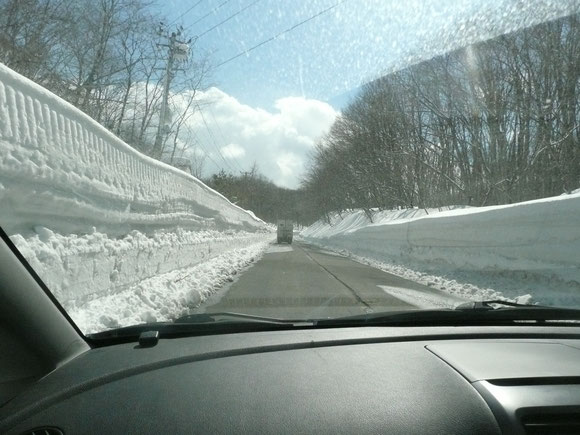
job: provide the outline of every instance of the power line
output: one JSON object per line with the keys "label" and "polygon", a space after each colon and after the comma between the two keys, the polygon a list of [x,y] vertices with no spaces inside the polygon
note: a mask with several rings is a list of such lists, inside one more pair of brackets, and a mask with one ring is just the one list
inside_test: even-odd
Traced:
{"label": "power line", "polygon": [[275,40],[281,36],[294,30],[299,27],[316,18],[326,13],[347,1],[348,0],[342,0],[335,4],[302,21],[283,31],[271,37],[248,49],[243,51],[211,68],[211,70],[216,69],[242,56],[247,54],[252,51],[270,42]]}
{"label": "power line", "polygon": [[[218,130],[218,132],[224,144],[227,144],[227,140],[226,140],[219,123],[214,115],[214,114],[210,107],[208,107],[208,110]],[[233,161],[236,167],[242,172],[243,172],[243,168],[242,167],[239,163],[237,159],[233,159]]]}
{"label": "power line", "polygon": [[197,36],[199,38],[212,31],[229,21],[249,8],[253,6],[261,0],[255,0],[255,1],[241,9],[237,12],[215,25],[210,28]]}
{"label": "power line", "polygon": [[226,4],[230,2],[232,0],[226,0],[217,6],[209,12],[195,21],[191,24],[188,26],[190,27],[196,24],[204,19],[214,13]]}
{"label": "power line", "polygon": [[196,101],[195,103],[198,109],[203,122],[216,151],[221,158],[222,160],[230,171],[235,172],[233,168],[221,152],[217,144],[214,136],[206,121],[200,106],[198,102]]}
{"label": "power line", "polygon": [[204,153],[204,154],[215,166],[219,168],[220,166],[211,156],[207,149],[205,147],[202,142],[193,130],[189,125],[187,125],[187,129],[189,133],[193,135],[197,144],[198,144]]}
{"label": "power line", "polygon": [[175,23],[176,22],[192,10],[202,2],[204,0],[199,0],[192,6],[180,15],[170,23],[169,22],[168,27]]}

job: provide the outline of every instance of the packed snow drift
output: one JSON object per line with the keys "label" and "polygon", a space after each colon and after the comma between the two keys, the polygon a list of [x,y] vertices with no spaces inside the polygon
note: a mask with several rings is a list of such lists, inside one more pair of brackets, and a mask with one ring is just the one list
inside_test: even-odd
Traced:
{"label": "packed snow drift", "polygon": [[341,250],[358,260],[431,286],[463,297],[481,299],[504,297],[525,302],[531,301],[559,306],[580,305],[580,190],[571,194],[503,206],[434,209],[424,210],[418,209],[375,212],[372,223],[361,210],[331,217],[331,222],[319,221],[302,232],[301,236],[306,240],[331,249]]}

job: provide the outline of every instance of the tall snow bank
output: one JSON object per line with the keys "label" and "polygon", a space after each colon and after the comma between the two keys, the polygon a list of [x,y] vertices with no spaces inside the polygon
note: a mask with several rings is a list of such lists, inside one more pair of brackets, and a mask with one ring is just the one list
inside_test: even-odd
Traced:
{"label": "tall snow bank", "polygon": [[117,292],[85,301],[75,301],[65,302],[63,306],[80,329],[85,333],[97,332],[112,328],[157,321],[170,321],[189,313],[204,302],[223,286],[235,281],[245,270],[259,260],[269,244],[267,240],[239,248],[229,250],[208,260],[190,267],[159,274],[124,288]]}
{"label": "tall snow bank", "polygon": [[[463,273],[471,271],[496,273],[528,279],[541,279],[545,287],[549,287],[557,281],[568,284],[568,289],[576,289],[577,298],[580,294],[580,191],[572,194],[508,205],[443,211],[431,210],[428,214],[420,210],[383,212],[373,224],[360,212],[349,213],[344,219],[335,219],[332,225],[320,221],[300,233],[307,240],[337,249],[344,249],[356,255],[381,261],[393,261],[399,264],[428,265],[430,271],[440,269],[444,271],[457,270]],[[544,288],[547,294],[551,288]]]}
{"label": "tall snow bank", "polygon": [[128,287],[158,275],[189,268],[209,261],[213,258],[231,251],[272,240],[272,234],[258,232],[252,233],[231,230],[223,231],[210,230],[193,232],[180,229],[173,231],[159,231],[149,235],[134,231],[121,238],[112,238],[103,233],[95,232],[91,234],[62,236],[42,227],[36,227],[37,234],[26,238],[20,235],[12,235],[11,240],[61,303],[66,305],[73,302],[77,304],[90,299],[120,292]]}
{"label": "tall snow bank", "polygon": [[125,234],[133,229],[146,230],[179,226],[194,229],[223,229],[234,228],[252,231],[263,227],[263,222],[252,214],[238,207],[191,175],[139,153],[82,112],[47,90],[0,64],[0,225],[10,234],[30,232],[33,226],[40,225],[62,233],[87,232],[92,227],[109,234]]}
{"label": "tall snow bank", "polygon": [[330,216],[330,223],[323,220],[318,221],[304,230],[301,234],[306,237],[312,237],[327,238],[366,227],[372,224],[400,223],[405,222],[411,219],[440,213],[446,211],[469,208],[467,206],[447,206],[440,208],[418,209],[420,208],[393,210],[372,210],[372,222],[363,210],[354,210],[340,214],[335,213]]}

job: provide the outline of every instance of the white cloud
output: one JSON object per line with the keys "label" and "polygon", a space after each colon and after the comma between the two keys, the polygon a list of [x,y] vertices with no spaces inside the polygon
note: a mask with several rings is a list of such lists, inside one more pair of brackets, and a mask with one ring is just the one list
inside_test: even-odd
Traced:
{"label": "white cloud", "polygon": [[221,152],[224,156],[225,158],[232,159],[243,157],[246,153],[244,148],[237,144],[233,143],[221,148]]}
{"label": "white cloud", "polygon": [[[214,87],[204,92],[198,92],[197,97],[203,112],[203,119],[198,113],[188,120],[188,130],[193,132],[195,137],[208,154],[205,171],[206,175],[216,171],[218,166],[233,172],[248,170],[255,161],[263,174],[280,186],[293,188],[298,187],[308,156],[317,140],[328,131],[338,113],[328,103],[301,97],[286,97],[276,101],[272,112],[243,104],[233,97]],[[221,151],[222,158],[216,149]],[[211,133],[207,131],[206,123]]]}
{"label": "white cloud", "polygon": [[292,153],[285,153],[277,158],[276,163],[283,177],[291,176],[302,171],[303,165],[302,160],[296,154]]}
{"label": "white cloud", "polygon": [[280,111],[281,121],[284,125],[294,129],[300,135],[317,138],[326,133],[328,126],[332,124],[336,117],[336,111],[328,104],[318,100],[306,99],[302,97],[286,97],[276,101],[275,107]]}

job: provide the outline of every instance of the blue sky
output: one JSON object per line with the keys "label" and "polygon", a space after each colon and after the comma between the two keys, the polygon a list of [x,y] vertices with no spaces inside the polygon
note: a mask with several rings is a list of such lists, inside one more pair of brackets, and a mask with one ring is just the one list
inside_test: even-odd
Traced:
{"label": "blue sky", "polygon": [[[250,118],[262,120],[263,111],[271,115],[268,122],[285,119],[284,144],[253,143],[248,132],[235,131],[228,126],[241,123],[226,117],[221,118],[220,132],[221,142],[213,146],[230,149],[244,148],[245,152],[233,153],[231,171],[249,167],[253,158],[267,176],[280,185],[297,188],[308,159],[309,147],[291,150],[296,162],[287,167],[285,176],[279,162],[265,159],[262,155],[278,156],[292,141],[291,129],[296,130],[296,141],[305,142],[303,126],[287,119],[290,110],[295,117],[301,109],[313,116],[306,130],[319,136],[329,129],[333,119],[328,110],[340,111],[363,83],[390,72],[461,46],[578,10],[578,0],[551,1],[547,0],[339,0],[200,0],[160,0],[156,7],[171,21],[184,26],[187,37],[199,36],[194,47],[194,56],[207,55],[211,64],[215,66],[246,50],[327,9],[332,9],[254,50],[212,70],[208,84],[220,90],[213,93],[241,108],[242,112],[256,111]],[[198,138],[211,150],[209,135],[199,131]],[[220,164],[207,163],[207,173],[214,172]],[[310,127],[320,114],[319,130]],[[308,141],[311,148],[318,137],[310,137]],[[268,147],[275,147],[276,151],[260,153]],[[218,163],[220,157],[216,151],[212,159]],[[287,175],[290,167],[294,168],[294,176]],[[252,153],[247,148],[249,143],[256,148]],[[318,102],[328,103],[328,107],[322,106]],[[221,113],[216,109],[218,119]]]}
{"label": "blue sky", "polygon": [[[301,96],[334,103],[337,109],[344,103],[341,97],[400,61],[404,54],[416,50],[424,19],[428,15],[433,29],[441,28],[450,12],[436,5],[442,1],[372,1],[348,0],[273,41],[212,71],[212,82],[222,90],[247,104],[271,109],[277,99],[289,96]],[[165,3],[163,11],[173,21],[184,26],[188,36],[201,35],[194,46],[198,53],[208,53],[212,63],[216,65],[297,24],[337,4],[338,0],[227,0],[204,0],[188,11],[198,0],[175,0]],[[455,14],[462,14],[472,1],[459,2],[452,10]],[[247,7],[246,9],[224,24],[218,24]],[[213,31],[203,33],[217,25]]]}
{"label": "blue sky", "polygon": [[[337,0],[200,0],[171,0],[163,3],[162,12],[185,27],[189,36],[201,35],[194,49],[210,54],[211,60],[215,65],[339,3],[336,7],[257,49],[214,70],[212,74],[213,82],[221,89],[250,105],[271,108],[278,97],[303,96],[330,102],[363,83],[392,69],[412,62],[418,57],[427,57],[481,38],[545,19],[547,14],[559,15],[574,8],[576,1],[561,0],[557,2],[504,0]],[[490,11],[487,22],[476,22],[474,28],[461,28],[461,21],[473,16],[484,9]],[[208,33],[202,34],[243,9],[245,10]],[[534,15],[526,14],[524,4],[536,11]],[[543,7],[546,13],[538,13]]]}

